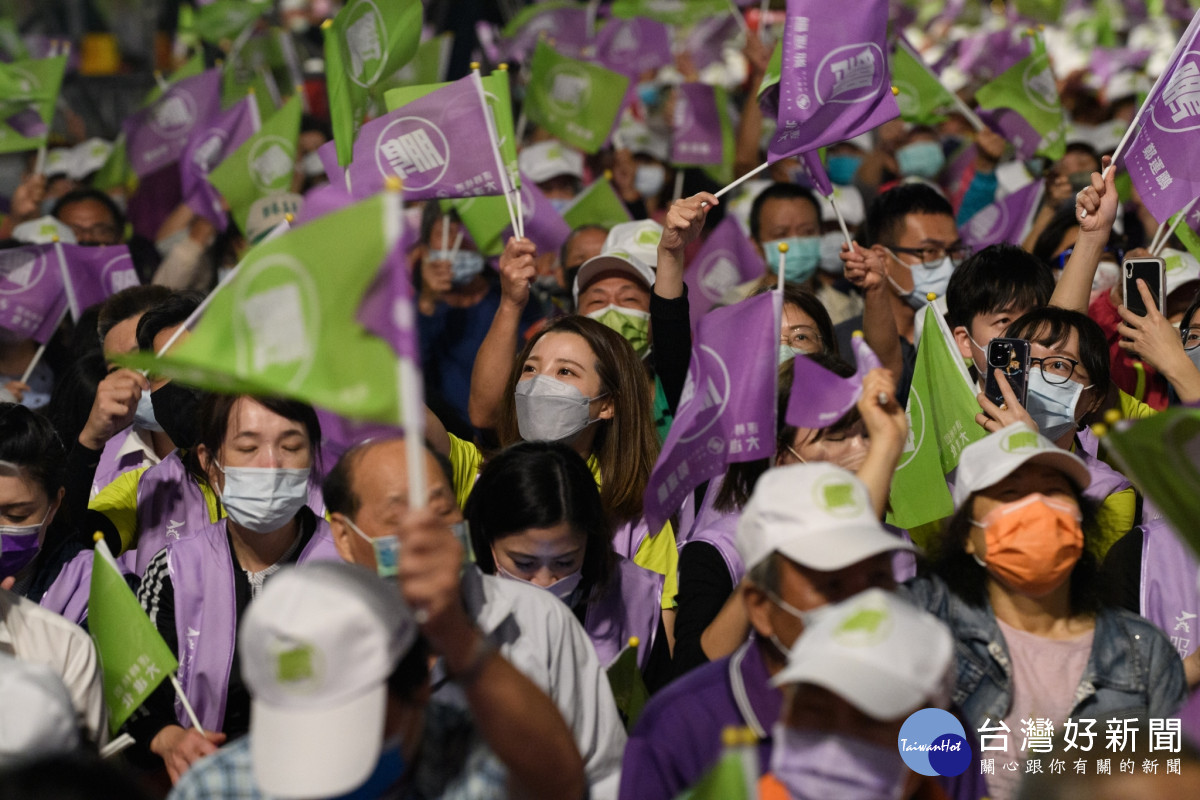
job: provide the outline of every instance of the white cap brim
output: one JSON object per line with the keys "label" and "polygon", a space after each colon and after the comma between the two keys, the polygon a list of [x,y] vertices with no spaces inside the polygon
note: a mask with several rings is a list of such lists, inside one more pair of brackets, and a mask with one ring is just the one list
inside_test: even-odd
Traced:
{"label": "white cap brim", "polygon": [[798,659],[794,657],[785,668],[770,681],[776,687],[799,683],[813,684],[829,690],[853,705],[863,713],[875,719],[891,721],[911,713],[926,703],[928,698],[922,689],[908,684],[895,675],[860,662],[839,657],[820,650],[816,657]]}
{"label": "white cap brim", "polygon": [[648,267],[644,270],[630,260],[617,256],[601,254],[593,257],[582,264],[576,274],[573,290],[574,300],[578,303],[579,294],[593,279],[596,275],[606,272],[620,272],[625,273],[634,278],[640,283],[645,284],[649,290],[654,285],[654,274]]}
{"label": "white cap brim", "polygon": [[332,797],[347,793],[363,784],[375,768],[381,750],[387,701],[387,686],[381,683],[335,708],[287,710],[265,704],[257,700],[252,701],[251,736],[251,753],[255,782],[264,794],[286,798]]}
{"label": "white cap brim", "polygon": [[810,534],[796,534],[794,523],[780,523],[781,527],[787,527],[790,532],[773,538],[781,542],[776,551],[807,568],[825,572],[843,569],[878,554],[894,551],[917,551],[913,544],[899,536],[888,533],[879,527],[856,526]]}
{"label": "white cap brim", "polygon": [[1056,451],[1031,451],[1025,456],[1018,459],[1010,457],[994,460],[988,468],[969,482],[956,481],[953,494],[954,505],[957,509],[975,492],[984,490],[993,486],[1013,473],[1019,468],[1030,463],[1040,463],[1063,472],[1081,491],[1091,484],[1091,474],[1085,463],[1077,456],[1069,451],[1056,449]]}

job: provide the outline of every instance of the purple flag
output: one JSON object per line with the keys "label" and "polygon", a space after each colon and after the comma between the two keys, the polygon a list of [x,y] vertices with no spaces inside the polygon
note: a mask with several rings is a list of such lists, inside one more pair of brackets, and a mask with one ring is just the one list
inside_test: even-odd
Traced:
{"label": "purple flag", "polygon": [[[525,236],[535,244],[540,252],[558,252],[569,236],[571,229],[557,209],[527,176],[521,175],[520,193],[525,230]],[[505,242],[512,233],[511,226],[501,238]]]}
{"label": "purple flag", "polygon": [[338,210],[353,203],[355,199],[345,189],[343,184],[331,182],[313,188],[306,193],[299,210],[292,222],[292,227],[298,227],[327,214]]}
{"label": "purple flag", "polygon": [[67,308],[67,300],[62,281],[62,272],[53,243],[0,250],[0,327],[45,344],[52,337]]}
{"label": "purple flag", "polygon": [[536,47],[537,41],[543,36],[554,41],[554,47],[560,53],[578,59],[589,42],[587,20],[588,9],[582,5],[574,7],[554,8],[538,12],[533,10],[536,6],[529,8],[526,13],[531,15],[523,25],[520,19],[513,20],[520,26],[514,29],[512,22],[504,30],[501,48],[507,58],[522,63],[527,62]]}
{"label": "purple flag", "polygon": [[6,118],[4,122],[21,136],[27,138],[41,138],[47,135],[47,125],[36,108],[28,107]]}
{"label": "purple flag", "polygon": [[675,87],[670,160],[673,164],[688,165],[706,165],[723,163],[726,151],[725,132],[729,126],[727,110],[721,107],[720,98],[715,87],[700,83],[687,83]]}
{"label": "purple flag", "polygon": [[73,318],[78,319],[83,311],[106,300],[110,296],[126,288],[139,285],[141,282],[126,245],[114,245],[97,247],[66,244],[61,245],[65,266],[65,273],[70,283],[67,295]]}
{"label": "purple flag", "polygon": [[882,365],[861,334],[856,334],[851,341],[857,365],[855,375],[844,378],[824,368],[805,355],[797,355],[794,364],[794,377],[785,418],[788,424],[803,428],[818,429],[832,425],[849,411],[858,401],[861,396],[863,379],[870,370]]}
{"label": "purple flag", "polygon": [[759,278],[766,270],[765,263],[732,215],[727,215],[709,236],[687,269],[684,279],[687,285],[692,329],[697,330],[702,317],[721,301],[729,290],[740,284]]}
{"label": "purple flag", "polygon": [[741,27],[732,14],[707,17],[692,25],[686,36],[682,49],[690,57],[693,66],[698,72],[713,64],[722,62],[725,48],[741,33]]}
{"label": "purple flag", "polygon": [[482,84],[476,72],[396,109],[364,125],[354,145],[352,162],[347,169],[349,188],[354,197],[361,199],[381,191],[388,176],[396,176],[402,179],[405,201],[502,194],[498,151],[490,136]]}
{"label": "purple flag", "polygon": [[653,470],[644,497],[644,516],[649,530],[658,530],[699,484],[723,474],[728,464],[773,457],[776,424],[777,356],[782,295],[771,291],[713,311],[701,319],[678,409],[664,445]]}
{"label": "purple flag", "polygon": [[1124,47],[1108,48],[1097,48],[1092,51],[1090,62],[1090,69],[1100,85],[1105,86],[1117,73],[1130,69],[1143,69],[1152,51],[1148,49],[1133,49]]}
{"label": "purple flag", "polygon": [[260,129],[260,123],[257,104],[251,94],[193,130],[180,157],[181,185],[185,203],[197,214],[207,219],[223,232],[227,225],[227,215],[222,206],[220,195],[207,179],[208,173]]}
{"label": "purple flag", "polygon": [[419,365],[420,354],[416,336],[416,314],[413,295],[412,276],[409,272],[407,254],[409,243],[404,233],[403,220],[398,217],[393,222],[402,230],[391,251],[380,268],[374,280],[363,296],[356,318],[369,332],[385,340],[400,357]]}
{"label": "purple flag", "polygon": [[1116,155],[1118,164],[1128,172],[1145,206],[1161,224],[1200,194],[1200,139],[1196,132],[1200,127],[1200,44],[1200,12],[1186,30],[1163,72],[1130,126],[1132,133],[1124,147]]}
{"label": "purple flag", "polygon": [[768,149],[768,160],[773,163],[785,157],[850,139],[900,115],[892,92],[885,37],[888,17],[886,0],[870,0],[856,5],[853,14],[834,14],[822,0],[788,0],[777,103],[777,129]]}
{"label": "purple flag", "polygon": [[646,71],[656,71],[672,62],[670,35],[667,26],[661,22],[639,17],[625,19],[613,19],[606,23],[596,37],[594,60],[606,68],[626,75],[636,80]]}
{"label": "purple flag", "polygon": [[1020,112],[1009,108],[999,108],[995,109],[980,109],[977,114],[985,124],[1003,135],[1005,139],[1012,143],[1018,156],[1026,160],[1034,158],[1043,141],[1043,137]]}
{"label": "purple flag", "polygon": [[975,251],[999,243],[1020,244],[1028,230],[1042,198],[1044,187],[1043,181],[1036,180],[1011,193],[1002,199],[981,209],[966,222],[960,230],[964,242]]}
{"label": "purple flag", "polygon": [[127,118],[122,126],[126,136],[126,145],[131,167],[140,178],[178,160],[184,149],[192,132],[204,121],[212,118],[220,112],[221,75],[219,70],[214,69],[179,81],[171,85],[158,100]]}
{"label": "purple flag", "polygon": [[1022,33],[1016,33],[1014,29],[1006,28],[999,31],[968,36],[958,43],[957,54],[957,67],[981,82],[989,82],[1005,72],[1012,66],[1032,53],[1032,39]]}
{"label": "purple flag", "polygon": [[317,149],[318,155],[330,183],[342,187],[346,187],[346,171],[338,162],[336,152],[336,142],[332,139]]}
{"label": "purple flag", "polygon": [[819,151],[813,150],[795,155],[802,169],[793,177],[798,184],[827,198],[834,194],[833,188],[824,166],[820,159]]}
{"label": "purple flag", "polygon": [[347,450],[370,439],[381,439],[392,438],[402,435],[403,429],[397,426],[367,421],[351,420],[322,408],[315,408],[322,435],[321,463],[326,470],[331,469]]}

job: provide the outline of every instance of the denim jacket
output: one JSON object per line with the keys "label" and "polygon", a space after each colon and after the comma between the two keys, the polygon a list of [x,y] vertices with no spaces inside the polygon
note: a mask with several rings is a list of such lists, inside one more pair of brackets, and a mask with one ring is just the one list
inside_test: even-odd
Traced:
{"label": "denim jacket", "polygon": [[[1105,608],[1096,613],[1093,645],[1068,718],[1098,720],[1100,728],[1108,718],[1164,718],[1173,715],[1186,699],[1187,687],[1182,662],[1165,635],[1147,620],[1124,609]],[[1012,702],[1012,668],[1008,649],[989,602],[983,608],[971,606],[953,593],[940,578],[924,576],[907,581],[898,591],[910,601],[937,616],[949,626],[955,637],[957,676],[953,699],[977,731],[989,717],[993,721],[1006,717]]]}

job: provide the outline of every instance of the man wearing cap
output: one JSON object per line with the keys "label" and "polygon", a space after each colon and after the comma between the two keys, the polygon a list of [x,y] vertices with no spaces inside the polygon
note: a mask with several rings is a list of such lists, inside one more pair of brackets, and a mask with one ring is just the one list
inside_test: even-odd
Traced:
{"label": "man wearing cap", "polygon": [[[512,790],[540,798],[582,797],[585,792],[582,765],[568,731],[548,698],[486,644],[456,605],[439,569],[434,576],[402,575],[403,594],[415,601],[425,621],[421,626],[395,585],[352,563],[307,564],[279,573],[249,610],[240,632],[243,672],[252,696],[251,734],[195,765],[176,785],[172,798],[341,797],[351,792],[362,798],[485,798],[509,796]],[[466,696],[469,710],[430,701],[429,647],[442,656],[448,675]],[[448,553],[433,553],[420,540],[420,530],[438,524],[437,513],[429,509],[411,515],[405,543],[413,545],[412,567],[429,567]]]}
{"label": "man wearing cap", "polygon": [[[518,582],[486,576],[472,566],[462,567],[462,547],[447,526],[464,524],[446,470],[430,449],[424,453],[429,491],[429,509],[436,517],[436,525],[427,513],[408,510],[407,442],[399,438],[367,442],[347,451],[329,473],[323,486],[335,543],[342,558],[372,569],[385,568],[397,546],[397,533],[403,543],[398,568],[403,589],[413,608],[425,607],[419,596],[413,594],[422,584],[436,583],[444,589],[438,602],[474,621],[468,637],[495,647],[511,663],[551,697],[570,728],[585,763],[592,798],[615,798],[625,734],[610,688],[587,634],[565,605],[544,591]],[[435,699],[455,701],[452,685],[435,693]]]}
{"label": "man wearing cap", "polygon": [[759,738],[760,763],[766,768],[772,747],[771,725],[780,717],[784,697],[769,682],[787,663],[787,653],[805,627],[804,614],[872,587],[893,587],[891,556],[895,551],[912,550],[912,545],[885,530],[875,515],[867,489],[854,474],[830,464],[795,464],[770,470],[760,478],[739,522],[736,545],[748,571],[741,595],[754,631],[751,639],[731,656],[695,669],[654,696],[632,732],[626,750],[621,783],[621,798],[670,799],[698,780],[721,755],[721,731],[728,726],[749,727]]}
{"label": "man wearing cap", "polygon": [[[953,682],[954,642],[949,630],[940,621],[883,589],[873,588],[813,613],[805,630],[790,651],[787,665],[771,679],[771,685],[784,690],[783,713],[774,726],[769,771],[759,782],[761,800],[787,800],[791,798],[885,798],[944,797],[936,780],[907,769],[896,743],[903,740],[902,726],[909,715],[925,707],[946,707]],[[964,770],[975,763],[967,742],[960,742]],[[913,747],[935,744],[912,741]]]}
{"label": "man wearing cap", "polygon": [[581,153],[557,141],[547,140],[531,144],[522,149],[518,157],[520,173],[535,183],[557,211],[562,212],[581,189],[583,176],[583,157]]}

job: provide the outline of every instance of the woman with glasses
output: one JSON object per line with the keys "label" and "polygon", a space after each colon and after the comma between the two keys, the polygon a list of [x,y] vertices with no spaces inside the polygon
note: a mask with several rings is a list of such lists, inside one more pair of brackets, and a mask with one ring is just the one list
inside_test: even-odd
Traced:
{"label": "woman with glasses", "polygon": [[1101,506],[1097,516],[1099,533],[1093,541],[1099,556],[1136,524],[1137,496],[1129,481],[1097,456],[1098,441],[1087,426],[1099,420],[1103,411],[1120,403],[1116,387],[1112,385],[1105,336],[1097,323],[1082,313],[1050,306],[1029,312],[1010,325],[1004,336],[1029,340],[1031,353],[1026,403],[1022,407],[1001,374],[997,377],[1006,402],[998,406],[979,394],[982,411],[976,421],[991,433],[1015,422],[1024,422],[1063,449],[1076,453],[1087,465],[1092,477],[1084,495]]}

